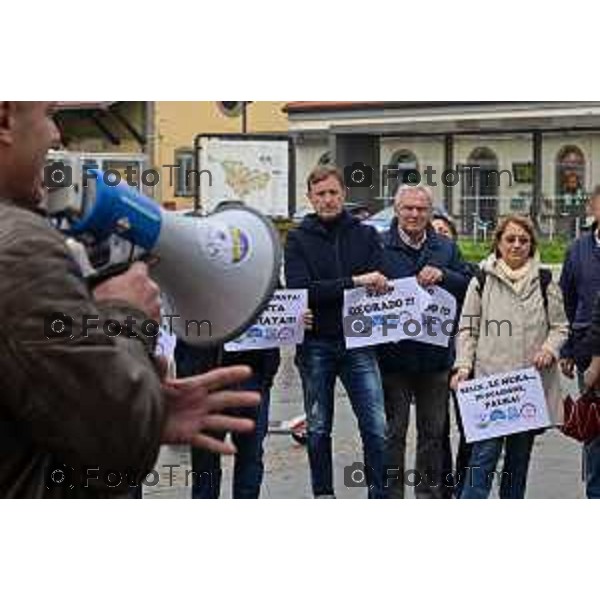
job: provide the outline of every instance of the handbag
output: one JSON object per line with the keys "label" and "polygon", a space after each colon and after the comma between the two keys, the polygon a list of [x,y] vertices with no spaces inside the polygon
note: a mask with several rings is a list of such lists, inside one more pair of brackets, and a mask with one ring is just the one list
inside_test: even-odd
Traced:
{"label": "handbag", "polygon": [[583,443],[588,443],[600,436],[600,396],[598,391],[587,391],[578,399],[574,401],[570,395],[564,401],[564,423],[561,429],[563,434],[576,440]]}

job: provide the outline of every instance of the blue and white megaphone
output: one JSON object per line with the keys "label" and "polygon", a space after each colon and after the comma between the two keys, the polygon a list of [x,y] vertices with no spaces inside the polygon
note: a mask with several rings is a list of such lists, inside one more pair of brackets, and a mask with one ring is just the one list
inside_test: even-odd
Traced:
{"label": "blue and white megaphone", "polygon": [[193,218],[162,210],[156,203],[125,183],[110,185],[103,173],[96,170],[88,170],[95,178],[88,178],[78,215],[69,216],[70,229],[67,233],[74,236],[92,236],[101,242],[114,234],[158,257],[158,261],[151,269],[151,275],[170,298],[174,316],[170,320],[174,334],[196,347],[221,343],[237,337],[253,323],[271,297],[279,279],[281,260],[281,249],[278,235],[272,224],[258,212],[240,204],[233,204],[206,217]]}

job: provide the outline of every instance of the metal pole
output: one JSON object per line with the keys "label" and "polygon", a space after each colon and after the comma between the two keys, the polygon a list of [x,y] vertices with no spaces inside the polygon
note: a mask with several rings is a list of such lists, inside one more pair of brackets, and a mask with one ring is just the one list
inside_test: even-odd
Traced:
{"label": "metal pole", "polygon": [[245,134],[247,133],[247,108],[248,102],[246,101],[242,101],[242,133]]}

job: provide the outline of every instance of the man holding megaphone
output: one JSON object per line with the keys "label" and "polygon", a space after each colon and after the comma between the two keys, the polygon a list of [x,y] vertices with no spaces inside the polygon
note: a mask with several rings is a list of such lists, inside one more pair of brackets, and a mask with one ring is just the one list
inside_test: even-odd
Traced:
{"label": "man holding megaphone", "polygon": [[[202,376],[179,381],[163,380],[151,357],[154,340],[138,324],[157,314],[159,287],[150,279],[146,265],[134,264],[126,272],[101,284],[92,296],[62,237],[35,212],[42,197],[41,174],[48,149],[58,143],[59,135],[52,117],[52,103],[0,101],[0,307],[2,318],[0,369],[4,379],[0,404],[0,497],[126,497],[131,487],[139,484],[154,465],[161,443],[187,443],[217,452],[230,453],[235,449],[209,436],[210,430],[250,431],[254,423],[223,414],[234,407],[255,406],[260,398],[254,393],[224,391],[250,377],[250,370],[243,367],[215,370]],[[105,323],[135,321],[125,335],[109,336],[100,327],[83,335],[83,321],[92,314]]]}

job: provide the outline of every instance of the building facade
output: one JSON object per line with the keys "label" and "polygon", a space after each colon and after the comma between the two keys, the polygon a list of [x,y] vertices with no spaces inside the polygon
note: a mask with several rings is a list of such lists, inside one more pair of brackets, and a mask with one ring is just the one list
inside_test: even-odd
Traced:
{"label": "building facade", "polygon": [[[287,134],[287,116],[283,109],[286,102],[258,102],[228,101],[200,102],[183,101],[179,102],[155,102],[153,108],[154,141],[153,146],[153,164],[160,166],[164,175],[161,179],[161,183],[155,197],[164,205],[185,209],[193,207],[194,201],[194,178],[190,173],[193,169],[193,150],[195,137],[200,134],[217,134],[254,133]],[[178,168],[169,168],[168,165],[177,165]]]}
{"label": "building facade", "polygon": [[187,209],[193,207],[194,181],[190,173],[193,168],[193,148],[195,136],[204,133],[254,133],[287,134],[287,116],[283,109],[285,102],[204,101],[200,102],[140,102],[59,102],[59,109],[56,117],[62,134],[64,150],[82,158],[86,166],[119,172],[125,180],[127,168],[136,174],[129,178],[147,194],[167,208]]}
{"label": "building facade", "polygon": [[490,229],[502,215],[514,212],[528,214],[534,218],[541,232],[550,235],[573,236],[585,219],[585,199],[600,180],[600,102],[532,102],[294,102],[287,105],[290,133],[294,138],[296,150],[296,194],[299,201],[305,196],[305,177],[316,164],[331,162],[346,169],[361,164],[372,170],[372,176],[350,189],[351,199],[369,203],[373,211],[389,204],[399,183],[420,181],[431,186],[437,203],[454,216],[465,234]]}

